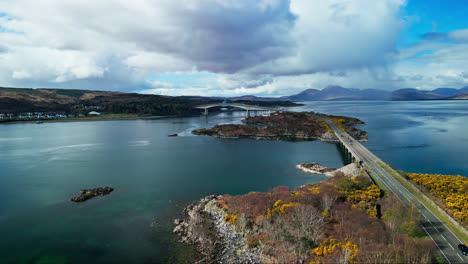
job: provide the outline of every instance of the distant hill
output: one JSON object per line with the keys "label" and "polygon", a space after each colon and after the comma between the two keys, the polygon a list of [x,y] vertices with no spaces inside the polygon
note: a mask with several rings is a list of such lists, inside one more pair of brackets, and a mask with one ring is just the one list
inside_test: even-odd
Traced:
{"label": "distant hill", "polygon": [[15,88],[0,88],[0,113],[42,112],[59,112],[76,114],[89,112],[92,109],[98,109],[102,111],[111,113],[128,114],[153,115],[182,115],[194,113],[193,106],[209,102],[213,102],[213,100],[205,98],[178,97],[174,97],[155,95],[146,95],[134,93],[111,92],[82,90],[60,89],[37,89]]}
{"label": "distant hill", "polygon": [[437,89],[431,91],[431,92],[438,95],[445,96],[452,96],[457,94],[461,92],[460,91],[459,89],[451,88],[439,88]]}
{"label": "distant hill", "polygon": [[[101,112],[117,114],[133,114],[149,116],[170,115],[190,115],[199,114],[200,110],[194,109],[194,106],[203,104],[220,102],[226,98],[212,98],[196,96],[184,96],[176,97],[160,95],[150,95],[134,93],[63,89],[52,89],[4,88],[0,88],[0,113],[52,112],[56,112],[70,114],[85,114],[93,110],[97,110]],[[235,101],[250,104],[254,104],[262,106],[296,106],[298,105],[284,99],[268,100],[257,100],[253,97],[248,96]]]}
{"label": "distant hill", "polygon": [[468,91],[464,92],[463,92],[450,97],[449,98],[449,99],[456,100],[468,100]]}
{"label": "distant hill", "polygon": [[307,101],[314,100],[316,97],[318,93],[319,95],[321,91],[320,90],[312,89],[307,89],[295,95],[283,97],[281,98],[288,99],[295,101]]}
{"label": "distant hill", "polygon": [[465,92],[468,92],[468,86],[460,89],[450,88],[439,88],[429,91],[414,89],[415,88],[400,89],[392,92],[392,100],[444,100],[463,99],[467,99]]}
{"label": "distant hill", "polygon": [[284,99],[295,101],[313,101],[346,100],[390,100],[390,92],[382,90],[374,89],[366,89],[362,90],[358,89],[344,88],[340,86],[327,86],[322,90],[308,89],[299,93],[295,95],[282,97]]}
{"label": "distant hill", "polygon": [[446,97],[435,93],[431,91],[424,91],[412,88],[408,88],[404,89],[400,89],[393,92],[392,93],[392,100],[429,100],[442,99]]}

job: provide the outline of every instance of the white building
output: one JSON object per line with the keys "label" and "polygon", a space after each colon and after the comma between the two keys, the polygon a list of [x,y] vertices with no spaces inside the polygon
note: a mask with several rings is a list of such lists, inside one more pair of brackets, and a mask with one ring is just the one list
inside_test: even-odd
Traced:
{"label": "white building", "polygon": [[88,116],[100,116],[101,114],[101,113],[94,111],[92,111],[88,113]]}

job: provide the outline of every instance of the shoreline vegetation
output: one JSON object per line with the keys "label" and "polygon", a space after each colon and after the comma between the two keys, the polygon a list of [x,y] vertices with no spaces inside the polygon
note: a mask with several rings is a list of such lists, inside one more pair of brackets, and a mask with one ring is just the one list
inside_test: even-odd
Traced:
{"label": "shoreline vegetation", "polygon": [[[208,196],[184,209],[184,219],[176,219],[173,232],[179,235],[181,242],[195,245],[199,253],[198,263],[363,263],[440,263],[442,259],[433,241],[426,236],[420,225],[421,217],[416,207],[410,204],[408,208],[392,194],[386,194],[375,185],[356,161],[339,169],[328,168],[316,163],[298,163],[297,168],[307,173],[327,175],[330,179],[317,183],[310,183],[292,190],[285,186],[279,186],[266,192],[253,192],[243,195]],[[255,117],[243,120],[244,125],[218,125],[210,129],[200,129],[192,132],[198,135],[207,135],[222,138],[250,138],[262,140],[320,140],[328,142],[337,142],[330,135],[330,130],[320,118],[327,118],[362,142],[367,140],[367,133],[353,127],[364,123],[356,118],[320,115],[313,113],[275,113],[269,116]]]}
{"label": "shoreline vegetation", "polygon": [[320,118],[327,118],[332,120],[338,126],[344,129],[358,141],[367,141],[367,132],[355,128],[356,125],[364,125],[364,122],[356,118],[340,116],[331,116],[309,112],[284,112],[280,113],[276,112],[267,116],[261,116],[249,117],[241,121],[245,124],[233,124],[217,125],[210,129],[197,129],[191,132],[196,135],[206,135],[221,138],[231,139],[246,138],[250,138],[260,140],[319,140],[327,142],[338,142],[339,140],[325,122]]}
{"label": "shoreline vegetation", "polygon": [[199,249],[199,259],[197,263],[435,263],[439,257],[434,242],[426,236],[419,225],[420,216],[416,208],[412,205],[408,208],[393,196],[383,196],[380,189],[370,181],[367,176],[346,176],[341,172],[336,172],[334,176],[325,181],[305,185],[292,190],[285,186],[279,186],[266,192],[253,192],[243,195],[234,196],[228,195],[206,197],[184,209],[185,219],[175,219],[174,233],[180,236],[182,242],[194,245]]}

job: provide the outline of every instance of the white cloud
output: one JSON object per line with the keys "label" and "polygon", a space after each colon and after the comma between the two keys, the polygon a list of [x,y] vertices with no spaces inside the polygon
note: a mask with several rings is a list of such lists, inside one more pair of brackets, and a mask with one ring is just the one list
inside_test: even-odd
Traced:
{"label": "white cloud", "polygon": [[297,45],[292,56],[284,56],[272,62],[270,61],[256,68],[261,72],[280,74],[292,74],[364,68],[385,65],[395,52],[395,44],[399,33],[403,28],[404,24],[402,19],[398,17],[398,13],[405,2],[400,0],[380,1],[357,0],[351,1],[322,1],[292,0],[291,5],[291,10],[298,18],[293,33],[293,39]]}
{"label": "white cloud", "polygon": [[31,76],[28,72],[24,71],[14,71],[12,75],[12,78],[15,79],[27,79],[31,77]]}
{"label": "white cloud", "polygon": [[[0,18],[0,25],[11,33],[0,33],[0,80],[4,85],[17,86],[56,86],[85,85],[81,88],[124,90],[140,90],[144,87],[158,93],[178,94],[228,95],[247,94],[284,95],[308,88],[322,88],[329,84],[363,88],[429,87],[465,84],[466,78],[467,30],[456,30],[446,35],[457,44],[425,41],[397,52],[395,44],[406,23],[399,13],[407,2],[403,0],[325,0],[321,1],[295,0],[230,1],[226,0],[138,0],[66,1],[2,0],[0,9],[8,15]],[[152,77],[167,74],[191,75],[206,71],[217,75],[196,83],[176,84]],[[424,55],[418,53],[431,51]]]}
{"label": "white cloud", "polygon": [[124,64],[137,70],[141,70],[147,72],[159,73],[182,72],[190,72],[196,71],[196,67],[184,61],[173,56],[163,54],[147,52],[142,52],[135,55],[130,56],[122,61]]}
{"label": "white cloud", "polygon": [[463,43],[468,43],[468,29],[462,29],[460,30],[456,30],[452,31],[447,34],[450,39],[456,42]]}
{"label": "white cloud", "polygon": [[441,87],[446,87],[459,88],[468,85],[468,79],[465,78],[468,65],[468,44],[461,43],[457,44],[443,43],[436,43],[424,41],[402,51],[403,56],[394,64],[394,72],[402,78],[394,84],[397,87],[416,87],[429,90]]}

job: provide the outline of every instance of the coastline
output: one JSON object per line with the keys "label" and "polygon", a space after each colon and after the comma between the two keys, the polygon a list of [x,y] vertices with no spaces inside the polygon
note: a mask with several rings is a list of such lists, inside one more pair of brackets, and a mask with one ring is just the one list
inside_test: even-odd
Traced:
{"label": "coastline", "polygon": [[[249,230],[248,226],[255,225],[256,220],[250,222],[242,216],[237,216],[229,215],[226,209],[221,205],[226,195],[209,195],[196,201],[184,208],[183,213],[184,217],[181,219],[175,219],[173,233],[179,237],[179,242],[195,246],[199,257],[195,264],[208,263],[218,263],[222,264],[241,263],[271,263],[272,258],[263,252],[264,245],[253,245],[252,238],[248,238],[254,230]],[[313,173],[316,174],[324,174],[332,179],[338,171],[337,177],[351,178],[359,175],[359,170],[353,162],[338,169],[322,167],[331,171],[325,173]],[[304,185],[300,186],[295,190],[311,188],[311,182]],[[256,191],[245,195],[255,195]],[[297,168],[301,167],[300,163]],[[296,190],[292,194],[297,193]]]}
{"label": "coastline", "polygon": [[327,132],[319,136],[310,136],[302,134],[240,134],[234,135],[218,133],[213,133],[208,129],[198,129],[191,132],[195,135],[205,135],[212,136],[216,138],[229,139],[240,139],[247,138],[245,139],[266,140],[283,140],[287,141],[296,140],[302,140],[306,141],[317,140],[330,143],[337,143],[340,141],[332,133]]}
{"label": "coastline", "polygon": [[45,120],[24,120],[4,121],[0,121],[0,125],[14,124],[27,123],[34,123],[38,122],[49,123],[53,123],[76,122],[80,122],[103,121],[126,120],[133,120],[156,119],[174,118],[181,117],[179,118],[188,117],[197,117],[194,115],[181,116],[177,115],[168,115],[164,116],[136,116],[118,117],[86,118],[57,119]]}

